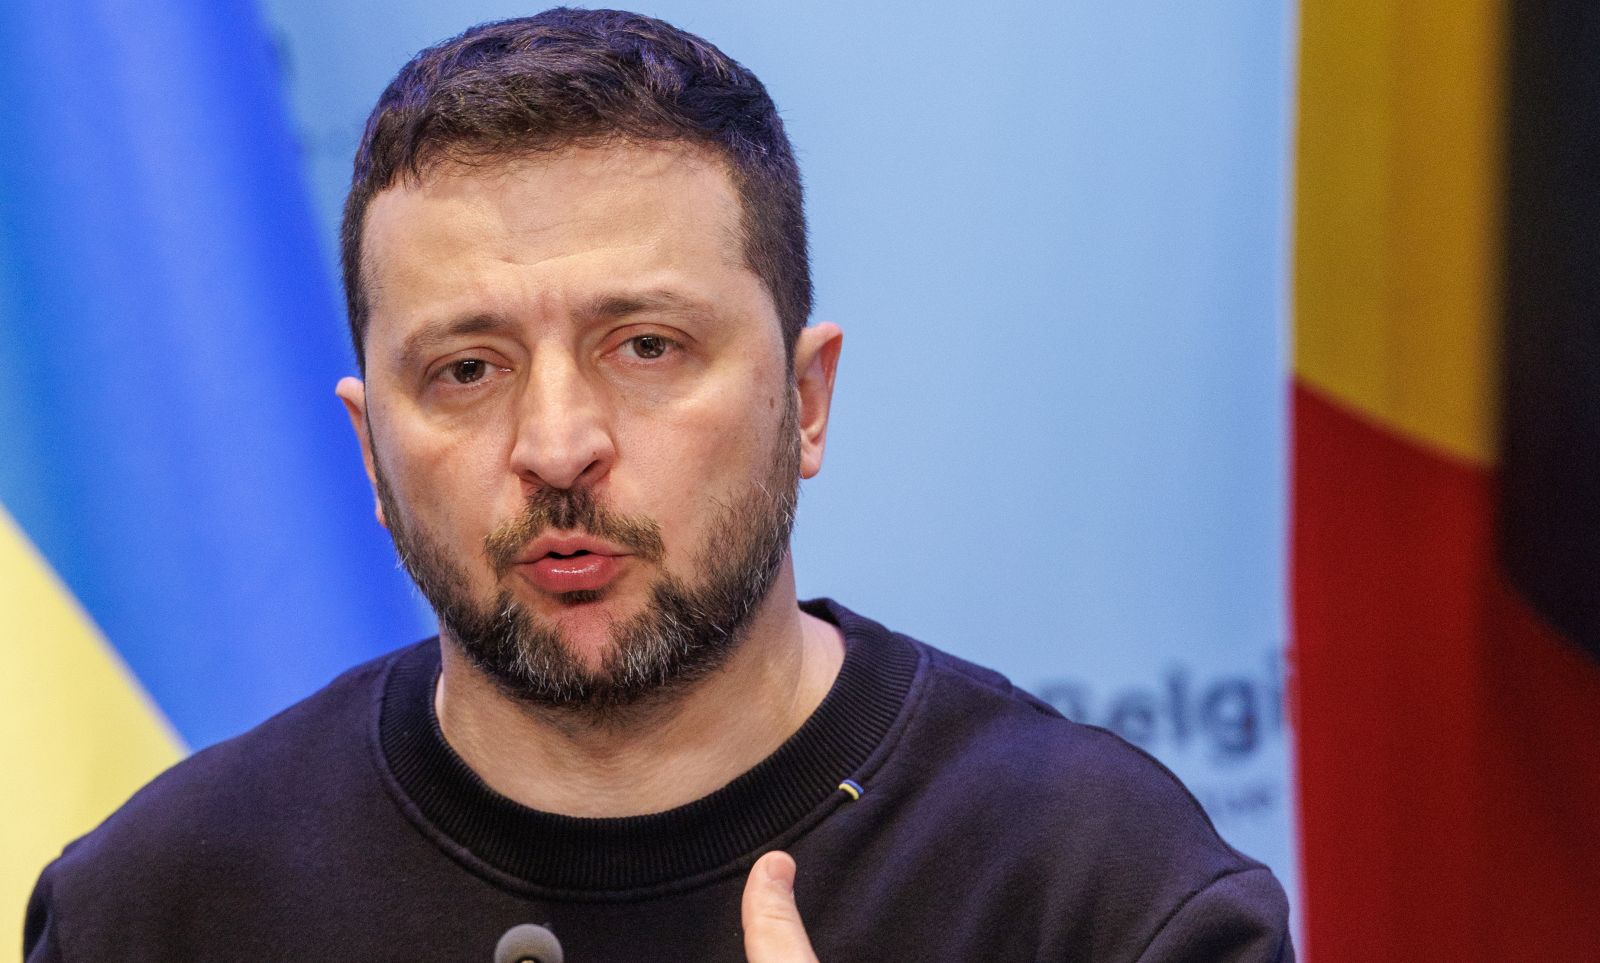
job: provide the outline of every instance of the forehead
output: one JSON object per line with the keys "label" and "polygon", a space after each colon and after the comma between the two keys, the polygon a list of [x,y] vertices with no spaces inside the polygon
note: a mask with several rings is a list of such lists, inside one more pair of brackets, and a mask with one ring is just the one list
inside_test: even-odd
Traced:
{"label": "forehead", "polygon": [[[685,287],[688,295],[715,298],[748,294],[752,286],[764,290],[743,259],[741,202],[725,162],[710,152],[684,143],[571,148],[551,153],[474,163],[443,161],[418,178],[383,191],[372,200],[363,229],[363,275],[373,319],[397,324],[415,316],[468,307],[462,301],[504,298],[548,300],[607,286]],[[508,306],[478,304],[478,310],[505,310]]]}

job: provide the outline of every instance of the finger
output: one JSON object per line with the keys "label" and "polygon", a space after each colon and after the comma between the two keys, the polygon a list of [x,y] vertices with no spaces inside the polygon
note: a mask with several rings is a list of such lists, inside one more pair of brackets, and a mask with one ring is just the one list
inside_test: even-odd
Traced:
{"label": "finger", "polygon": [[788,854],[776,851],[765,854],[755,863],[747,880],[742,899],[742,916],[747,963],[818,963],[792,895],[797,864]]}

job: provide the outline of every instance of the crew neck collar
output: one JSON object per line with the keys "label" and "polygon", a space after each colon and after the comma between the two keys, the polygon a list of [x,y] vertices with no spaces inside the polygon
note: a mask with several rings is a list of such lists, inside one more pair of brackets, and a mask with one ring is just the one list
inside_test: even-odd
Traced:
{"label": "crew neck collar", "polygon": [[836,680],[812,716],[774,753],[724,787],[691,803],[661,813],[613,818],[574,817],[534,810],[493,791],[446,742],[433,709],[433,688],[441,668],[438,639],[405,650],[392,665],[384,684],[377,728],[382,760],[394,783],[427,826],[499,872],[536,888],[564,891],[613,892],[646,888],[707,873],[758,851],[838,794],[840,782],[857,774],[899,718],[918,665],[919,653],[908,640],[826,598],[801,604],[802,609],[841,628],[846,652]]}

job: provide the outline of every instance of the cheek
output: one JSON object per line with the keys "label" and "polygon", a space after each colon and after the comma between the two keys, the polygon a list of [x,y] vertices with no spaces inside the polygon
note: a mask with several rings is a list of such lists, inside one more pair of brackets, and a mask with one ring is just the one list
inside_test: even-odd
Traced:
{"label": "cheek", "polygon": [[781,392],[763,391],[758,384],[736,382],[714,387],[652,410],[647,416],[620,418],[616,426],[619,452],[635,449],[655,452],[653,459],[676,462],[679,470],[688,469],[702,477],[737,476],[737,469],[771,447],[772,438],[777,429],[784,399]]}
{"label": "cheek", "polygon": [[619,460],[614,484],[616,495],[650,514],[666,531],[679,533],[703,525],[706,516],[722,511],[732,498],[744,494],[752,484],[768,480],[784,403],[782,394],[750,392],[723,392],[692,405],[680,405],[657,412],[652,418],[619,426],[617,437]]}
{"label": "cheek", "polygon": [[[432,539],[464,545],[480,541],[495,526],[497,502],[507,494],[501,491],[508,477],[502,446],[479,433],[439,432],[413,426],[409,430],[394,432],[394,439],[380,451],[387,480],[412,524],[421,526]],[[517,493],[511,492],[510,499],[515,502]]]}

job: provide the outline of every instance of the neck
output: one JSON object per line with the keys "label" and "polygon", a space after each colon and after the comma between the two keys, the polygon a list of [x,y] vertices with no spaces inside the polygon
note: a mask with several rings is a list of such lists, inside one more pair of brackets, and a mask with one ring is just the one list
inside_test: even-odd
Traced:
{"label": "neck", "polygon": [[446,741],[493,790],[535,810],[574,816],[613,817],[661,812],[709,795],[771,754],[809,718],[831,687],[843,659],[843,640],[835,628],[798,610],[791,567],[787,560],[768,594],[747,625],[743,639],[722,668],[670,698],[606,720],[604,724],[586,725],[559,711],[535,709],[503,694],[448,641],[442,647],[442,670],[434,705]]}

